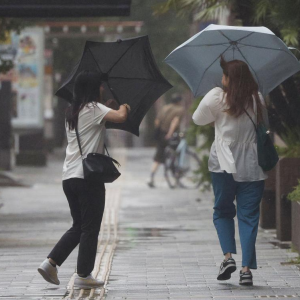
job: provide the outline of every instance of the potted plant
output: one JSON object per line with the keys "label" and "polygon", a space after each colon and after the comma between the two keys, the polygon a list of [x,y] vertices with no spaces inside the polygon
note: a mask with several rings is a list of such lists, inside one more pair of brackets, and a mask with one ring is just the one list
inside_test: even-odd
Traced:
{"label": "potted plant", "polygon": [[[187,141],[189,145],[196,146],[196,150],[198,154],[201,159],[201,164],[199,168],[196,172],[196,180],[200,182],[200,186],[202,191],[207,191],[211,190],[211,178],[210,173],[208,169],[208,161],[209,157],[208,155],[212,144],[214,140],[214,128],[209,125],[203,126],[199,126],[191,122],[187,130]],[[202,97],[196,99],[191,106],[190,111],[192,114],[196,110],[199,104],[202,99]]]}

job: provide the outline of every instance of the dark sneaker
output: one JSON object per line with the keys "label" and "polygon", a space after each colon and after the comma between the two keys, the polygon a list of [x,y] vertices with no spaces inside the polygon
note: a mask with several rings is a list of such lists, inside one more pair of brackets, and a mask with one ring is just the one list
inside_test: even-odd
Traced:
{"label": "dark sneaker", "polygon": [[155,186],[153,182],[151,180],[149,183],[148,181],[148,186],[151,188],[155,188]]}
{"label": "dark sneaker", "polygon": [[240,279],[239,283],[240,285],[249,286],[253,286],[253,277],[251,271],[244,272],[240,271]]}
{"label": "dark sneaker", "polygon": [[234,259],[232,258],[228,258],[230,259],[224,260],[221,264],[219,274],[217,278],[217,280],[227,280],[231,278],[231,272],[232,274],[235,270],[236,272],[236,263]]}

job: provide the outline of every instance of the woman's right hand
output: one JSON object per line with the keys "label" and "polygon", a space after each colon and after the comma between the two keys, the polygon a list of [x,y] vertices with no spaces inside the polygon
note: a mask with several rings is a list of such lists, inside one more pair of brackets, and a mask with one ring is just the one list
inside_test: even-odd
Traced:
{"label": "woman's right hand", "polygon": [[115,123],[123,123],[127,120],[128,114],[129,113],[131,109],[129,105],[127,104],[122,104],[119,108],[119,110],[113,110],[113,109],[108,112],[103,119],[106,121],[112,122]]}
{"label": "woman's right hand", "polygon": [[126,104],[122,104],[121,106],[125,106],[127,110],[127,113],[130,113],[131,109],[130,105]]}

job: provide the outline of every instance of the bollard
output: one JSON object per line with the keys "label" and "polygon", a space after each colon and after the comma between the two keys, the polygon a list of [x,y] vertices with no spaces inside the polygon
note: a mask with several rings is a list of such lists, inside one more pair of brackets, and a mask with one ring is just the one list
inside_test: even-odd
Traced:
{"label": "bollard", "polygon": [[275,229],[276,227],[276,195],[275,191],[276,187],[276,170],[274,167],[274,169],[268,172],[268,179],[265,180],[265,188],[260,206],[260,226],[264,229]]}

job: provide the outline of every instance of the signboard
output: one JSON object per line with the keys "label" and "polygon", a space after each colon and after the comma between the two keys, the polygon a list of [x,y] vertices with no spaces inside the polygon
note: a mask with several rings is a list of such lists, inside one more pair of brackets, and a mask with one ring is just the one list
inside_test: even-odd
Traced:
{"label": "signboard", "polygon": [[14,129],[27,129],[32,128],[39,129],[43,127],[43,97],[44,75],[44,34],[42,28],[28,28],[20,33],[20,35],[13,33],[11,37],[11,46],[10,51],[15,55],[14,60],[15,66],[13,72],[12,89],[13,93],[12,106],[12,124]]}

